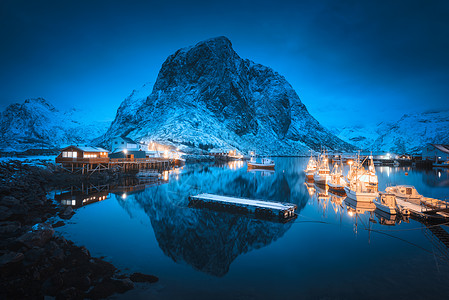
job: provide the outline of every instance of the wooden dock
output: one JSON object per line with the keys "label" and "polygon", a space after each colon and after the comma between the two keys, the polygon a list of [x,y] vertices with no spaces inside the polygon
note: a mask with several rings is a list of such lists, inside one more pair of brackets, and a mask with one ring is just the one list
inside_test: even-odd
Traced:
{"label": "wooden dock", "polygon": [[175,160],[156,158],[123,158],[119,159],[99,158],[76,158],[70,159],[57,157],[56,160],[57,165],[62,169],[70,173],[91,174],[98,171],[103,171],[112,169],[116,169],[124,172],[133,171],[138,171],[142,169],[152,169],[160,171],[167,170],[175,164]]}
{"label": "wooden dock", "polygon": [[274,219],[282,221],[288,221],[297,217],[295,210],[297,209],[297,205],[289,203],[285,203],[260,200],[256,200],[224,196],[204,193],[189,197],[189,207],[207,208],[220,211],[227,211],[242,214],[254,214],[257,218],[270,219],[270,220]]}
{"label": "wooden dock", "polygon": [[[396,199],[397,203],[401,210],[405,208],[410,211],[410,213],[414,215],[419,218],[428,219],[440,220],[449,219],[449,209],[447,205],[443,206],[443,204],[438,202],[438,206],[434,205],[429,205],[428,197],[423,199],[428,199],[423,201],[419,201],[419,204],[411,201],[407,201],[397,198]],[[442,202],[444,201],[438,200]]]}

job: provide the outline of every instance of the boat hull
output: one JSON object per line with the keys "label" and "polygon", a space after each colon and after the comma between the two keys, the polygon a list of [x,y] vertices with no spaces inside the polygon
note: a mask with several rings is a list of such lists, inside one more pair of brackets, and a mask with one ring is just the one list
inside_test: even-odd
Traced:
{"label": "boat hull", "polygon": [[344,188],[344,189],[348,198],[359,201],[364,202],[373,202],[373,201],[378,195],[378,193],[368,193],[358,192],[354,191],[347,187]]}
{"label": "boat hull", "polygon": [[253,163],[249,162],[247,163],[248,167],[248,168],[263,169],[269,169],[274,170],[275,166],[274,162],[273,164],[265,164]]}
{"label": "boat hull", "polygon": [[396,209],[394,207],[390,207],[379,202],[380,201],[374,200],[374,204],[375,204],[377,209],[381,211],[391,215],[395,215],[396,213]]}
{"label": "boat hull", "polygon": [[327,185],[329,181],[330,183],[331,178],[330,175],[323,175],[315,174],[314,173],[313,178],[316,184],[318,184]]}

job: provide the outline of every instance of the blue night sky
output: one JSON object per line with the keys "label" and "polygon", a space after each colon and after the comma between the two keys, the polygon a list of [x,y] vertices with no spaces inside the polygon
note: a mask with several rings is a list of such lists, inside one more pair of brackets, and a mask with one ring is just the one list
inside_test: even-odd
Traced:
{"label": "blue night sky", "polygon": [[148,82],[154,83],[160,68],[166,57],[178,49],[215,36],[227,36],[240,56],[271,67],[286,77],[314,117],[326,126],[367,125],[383,121],[395,121],[405,113],[449,109],[449,1],[203,1],[30,1],[2,0],[0,6],[1,63],[0,76],[0,110],[12,103],[35,97],[44,97],[60,109],[76,107],[89,111],[88,117],[111,121],[121,101],[135,89]]}

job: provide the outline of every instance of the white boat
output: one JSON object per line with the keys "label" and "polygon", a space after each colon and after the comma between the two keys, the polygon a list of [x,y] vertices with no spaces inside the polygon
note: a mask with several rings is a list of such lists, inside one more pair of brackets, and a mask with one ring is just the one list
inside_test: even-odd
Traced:
{"label": "white boat", "polygon": [[251,156],[250,162],[249,160],[248,163],[247,162],[249,168],[269,169],[273,169],[275,168],[275,164],[274,161],[268,158],[266,158]]}
{"label": "white boat", "polygon": [[313,178],[316,184],[322,184],[327,185],[331,178],[327,155],[323,152],[320,156],[319,162],[318,163],[318,167],[316,171],[313,176]]}
{"label": "white boat", "polygon": [[393,166],[395,167],[399,167],[400,165],[401,164],[397,161],[394,161]]}
{"label": "white boat", "polygon": [[449,203],[441,200],[425,197],[418,193],[415,187],[406,185],[400,185],[396,186],[387,187],[385,191],[395,195],[398,206],[403,210],[407,210],[411,213],[419,217],[427,218],[432,219],[449,219],[449,213],[445,211],[447,211],[449,207]]}
{"label": "white boat", "polygon": [[313,156],[312,157],[312,153],[311,155],[306,168],[305,171],[306,176],[308,179],[312,179],[315,172],[316,172],[317,166],[317,162]]}
{"label": "white boat", "polygon": [[396,201],[396,197],[395,195],[390,193],[380,192],[378,198],[377,196],[374,200],[374,204],[375,204],[377,209],[381,211],[385,212],[389,214],[394,215],[396,214],[396,209],[397,205]]}
{"label": "white boat", "polygon": [[378,195],[378,181],[377,176],[375,172],[374,165],[372,157],[368,170],[366,170],[362,167],[363,163],[361,164],[356,164],[349,172],[347,177],[348,185],[344,187],[344,189],[348,197],[357,201],[372,202]]}
{"label": "white boat", "polygon": [[402,200],[411,201],[416,203],[417,205],[422,200],[423,196],[418,193],[415,187],[407,185],[399,185],[397,186],[391,186],[386,188],[386,192],[394,195],[398,198]]}
{"label": "white boat", "polygon": [[343,171],[343,167],[341,162],[341,160],[339,165],[339,163],[335,163],[333,167],[333,169],[330,175],[331,177],[329,182],[327,183],[331,191],[342,192],[344,192],[344,188],[347,184],[345,180],[344,181]]}

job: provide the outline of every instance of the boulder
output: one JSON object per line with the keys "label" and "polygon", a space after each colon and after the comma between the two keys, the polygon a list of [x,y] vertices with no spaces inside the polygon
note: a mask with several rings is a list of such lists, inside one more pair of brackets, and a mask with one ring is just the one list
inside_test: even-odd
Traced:
{"label": "boulder", "polygon": [[21,201],[11,196],[4,196],[0,202],[2,206],[12,207],[21,205],[22,203]]}
{"label": "boulder", "polygon": [[52,238],[54,234],[54,230],[51,225],[39,223],[33,226],[31,231],[28,232],[19,237],[17,240],[19,242],[30,248],[32,248],[36,246],[38,247],[42,247],[48,241]]}
{"label": "boulder", "polygon": [[12,214],[9,208],[4,206],[0,206],[0,221],[2,221],[6,220],[10,218]]}
{"label": "boulder", "polygon": [[14,252],[9,252],[1,256],[0,257],[0,267],[7,266],[5,265],[17,263],[23,260],[24,258],[24,254],[19,252],[20,253]]}
{"label": "boulder", "polygon": [[18,222],[10,222],[6,221],[4,222],[0,222],[0,235],[7,235],[15,232],[21,228],[21,224]]}

